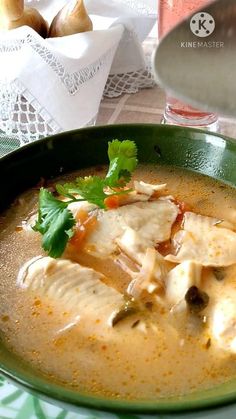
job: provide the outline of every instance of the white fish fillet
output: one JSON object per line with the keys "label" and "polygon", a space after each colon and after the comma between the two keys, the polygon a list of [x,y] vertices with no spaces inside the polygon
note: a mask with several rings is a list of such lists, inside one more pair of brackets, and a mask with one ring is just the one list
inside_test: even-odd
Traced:
{"label": "white fish fillet", "polygon": [[201,279],[202,266],[194,262],[190,261],[185,261],[171,270],[168,274],[165,279],[166,292],[165,296],[167,301],[170,305],[175,305],[180,303],[184,298],[186,293],[190,287],[194,285],[199,286]]}
{"label": "white fish fillet", "polygon": [[224,295],[219,298],[217,302],[213,305],[212,309],[209,315],[209,324],[212,338],[220,348],[226,351],[236,354],[236,293],[234,289],[229,289],[228,295]]}
{"label": "white fish fillet", "polygon": [[177,232],[174,238],[178,251],[176,255],[167,255],[165,259],[172,262],[179,263],[189,260],[191,260],[204,266],[229,266],[236,263],[236,233],[230,229],[217,226],[218,220],[210,217],[201,216],[191,212],[186,212],[184,218],[184,225],[183,230]]}
{"label": "white fish fillet", "polygon": [[138,193],[148,195],[150,198],[155,192],[164,190],[166,188],[167,184],[154,184],[156,185],[146,183],[142,181],[134,181],[134,188]]}
{"label": "white fish fillet", "polygon": [[20,269],[18,277],[18,284],[23,287],[26,287],[33,291],[36,291],[38,295],[47,296],[58,303],[62,304],[70,310],[75,311],[82,315],[89,315],[101,318],[107,323],[108,319],[112,313],[118,311],[124,303],[123,296],[113,288],[108,286],[102,282],[104,276],[92,269],[84,267],[78,264],[65,259],[53,259],[49,257],[39,257],[33,259],[28,262]]}
{"label": "white fish fillet", "polygon": [[153,248],[148,248],[142,262],[140,272],[136,273],[135,271],[132,275],[132,280],[129,285],[127,291],[133,298],[138,299],[141,295],[144,290],[151,294],[157,290],[163,289],[164,285],[163,280],[167,273],[167,264],[162,256]]}
{"label": "white fish fillet", "polygon": [[[89,236],[85,245],[86,250],[99,257],[105,257],[117,253],[119,245],[124,250],[128,248],[130,252],[134,256],[139,253],[145,255],[147,247],[153,247],[158,243],[168,240],[171,234],[171,228],[178,214],[179,209],[175,204],[167,200],[156,200],[147,202],[140,202],[128,205],[122,206],[116,209],[107,211],[99,211],[98,216],[98,226]],[[141,258],[137,255],[136,260]]]}

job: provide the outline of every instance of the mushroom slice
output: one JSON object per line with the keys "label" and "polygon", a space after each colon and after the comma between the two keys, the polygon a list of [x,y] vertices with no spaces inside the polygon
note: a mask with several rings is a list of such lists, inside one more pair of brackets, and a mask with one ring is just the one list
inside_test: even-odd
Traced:
{"label": "mushroom slice", "polygon": [[204,266],[221,266],[219,267],[229,266],[236,263],[236,233],[228,228],[224,228],[218,225],[218,221],[214,218],[202,216],[191,212],[186,212],[184,218],[183,229],[176,233],[174,237],[174,242],[177,249],[177,255],[172,255],[170,254],[165,257],[166,260],[176,263],[180,263],[189,260],[191,260]]}
{"label": "mushroom slice", "polygon": [[82,316],[89,316],[92,318],[98,318],[102,319],[104,323],[107,322],[112,312],[117,311],[124,302],[124,298],[118,291],[102,282],[104,278],[101,274],[92,269],[84,267],[78,264],[65,259],[53,259],[49,257],[38,257],[28,262],[20,269],[18,277],[18,284],[23,287],[27,288],[37,293],[37,295],[46,296],[61,305],[63,305],[68,309],[73,311]]}

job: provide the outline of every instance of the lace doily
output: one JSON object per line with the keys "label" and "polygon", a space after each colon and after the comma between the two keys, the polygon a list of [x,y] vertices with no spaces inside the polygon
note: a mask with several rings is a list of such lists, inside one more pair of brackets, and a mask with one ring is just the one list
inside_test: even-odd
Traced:
{"label": "lace doily", "polygon": [[12,41],[0,41],[0,54],[11,53],[18,52],[28,44],[42,59],[52,70],[59,77],[61,81],[65,86],[70,94],[74,94],[77,93],[80,87],[91,79],[109,63],[114,53],[111,49],[109,50],[95,61],[77,71],[71,73],[67,71],[65,67],[50,49],[41,41],[35,37],[31,34],[28,34],[25,38],[19,39]]}
{"label": "lace doily", "polygon": [[61,127],[57,124],[47,112],[22,84],[19,80],[16,80],[10,84],[0,83],[0,130],[10,136],[16,136],[19,140],[21,146],[27,143],[49,135],[58,133],[61,131]]}
{"label": "lace doily", "polygon": [[155,86],[155,82],[154,77],[151,66],[151,59],[149,55],[146,58],[147,63],[145,68],[133,72],[129,72],[121,74],[109,75],[105,88],[103,93],[104,97],[112,98],[117,97],[124,93],[131,94],[137,93],[141,89],[147,88],[151,88]]}
{"label": "lace doily", "polygon": [[143,15],[154,16],[152,15],[156,16],[157,13],[157,2],[154,3],[156,3],[153,7],[146,2],[138,0],[119,0],[119,2],[124,4],[132,9],[133,9],[138,13]]}

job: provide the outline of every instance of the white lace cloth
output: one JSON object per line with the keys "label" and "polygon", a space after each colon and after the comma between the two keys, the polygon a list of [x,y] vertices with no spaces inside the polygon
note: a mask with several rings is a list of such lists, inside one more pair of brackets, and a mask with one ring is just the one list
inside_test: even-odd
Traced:
{"label": "white lace cloth", "polygon": [[[21,145],[48,135],[88,125],[94,124],[103,93],[108,96],[116,96],[123,92],[134,92],[140,87],[148,87],[153,81],[147,68],[141,44],[151,29],[155,21],[155,16],[151,13],[151,9],[145,10],[144,3],[140,1],[140,11],[133,9],[134,1],[117,0],[87,0],[86,5],[94,25],[94,31],[61,38],[53,38],[44,40],[30,28],[24,27],[0,34],[0,132],[16,136],[19,140]],[[36,0],[27,2],[34,7],[37,7],[49,22],[57,11],[65,4],[66,0],[55,0],[49,1]]]}
{"label": "white lace cloth", "polygon": [[[142,43],[145,39],[152,28],[157,19],[157,0],[84,0],[84,2],[93,22],[94,28],[98,30],[107,29],[120,23],[126,27],[115,55],[107,82],[104,91],[104,96],[109,97],[116,97],[124,93],[134,93],[143,88],[151,87],[155,85],[150,63],[150,56],[145,56],[142,47]],[[38,8],[43,15],[47,17],[48,21],[51,21],[55,13],[55,8],[60,9],[68,0],[52,0],[46,3],[41,0],[27,0],[30,5]]]}

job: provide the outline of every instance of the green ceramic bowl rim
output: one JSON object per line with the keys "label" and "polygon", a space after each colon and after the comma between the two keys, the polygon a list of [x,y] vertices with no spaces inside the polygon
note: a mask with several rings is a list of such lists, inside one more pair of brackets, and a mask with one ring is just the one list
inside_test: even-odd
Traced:
{"label": "green ceramic bowl rim", "polygon": [[93,396],[89,396],[78,393],[72,393],[64,388],[51,383],[47,384],[38,378],[34,379],[25,378],[23,374],[17,374],[9,369],[2,368],[0,364],[0,371],[1,375],[14,384],[34,395],[35,395],[50,403],[57,404],[59,405],[65,403],[68,408],[79,408],[90,409],[96,411],[101,411],[108,412],[112,414],[121,413],[143,414],[172,413],[191,412],[207,410],[211,410],[216,407],[221,407],[226,406],[236,401],[236,389],[234,394],[220,396],[217,400],[213,397],[205,398],[204,400],[188,401],[181,401],[181,396],[177,402],[175,397],[173,403],[170,397],[169,401],[161,402],[160,399],[156,402],[143,402],[119,400],[112,400],[100,398]]}
{"label": "green ceramic bowl rim", "polygon": [[[230,137],[223,134],[213,132],[197,128],[190,128],[182,126],[165,124],[143,123],[130,123],[128,124],[114,124],[94,126],[75,129],[48,136],[32,142],[31,143],[27,143],[20,147],[11,151],[7,154],[1,157],[0,156],[0,161],[7,159],[16,155],[20,154],[22,150],[35,147],[38,145],[50,142],[53,139],[58,139],[67,135],[75,134],[79,132],[87,132],[101,130],[109,130],[112,128],[116,129],[124,126],[128,128],[146,128],[144,127],[151,128],[160,128],[164,130],[183,131],[201,134],[205,135],[219,138],[229,144],[236,146],[236,139]],[[200,140],[194,139],[195,142]],[[9,134],[7,138],[10,138]],[[11,137],[14,139],[14,135]]]}
{"label": "green ceramic bowl rim", "polygon": [[[68,406],[102,411],[106,411],[112,413],[129,413],[148,414],[161,412],[169,413],[210,409],[217,406],[223,406],[236,401],[236,391],[230,394],[222,395],[217,398],[212,396],[199,400],[181,400],[181,397],[178,398],[174,397],[172,402],[170,397],[169,400],[156,402],[112,400],[85,395],[68,390],[63,387],[53,383],[50,384],[36,376],[32,378],[27,377],[27,374],[16,372],[5,366],[0,363],[0,373],[6,378],[27,390],[53,403],[66,403]],[[37,147],[37,145],[49,142],[53,139],[79,132],[98,130],[105,130],[120,127],[124,124],[111,125],[94,127],[88,127],[69,131],[50,136],[32,143],[26,144],[21,148],[15,150],[0,158],[0,162],[6,159],[11,159],[20,155],[22,149]],[[125,124],[127,128],[152,127],[176,131],[181,130],[188,132],[203,134],[204,135],[217,137],[223,140],[227,143],[235,146],[235,156],[236,154],[236,140],[220,134],[193,128],[155,124]],[[198,141],[196,138],[191,141]]]}

